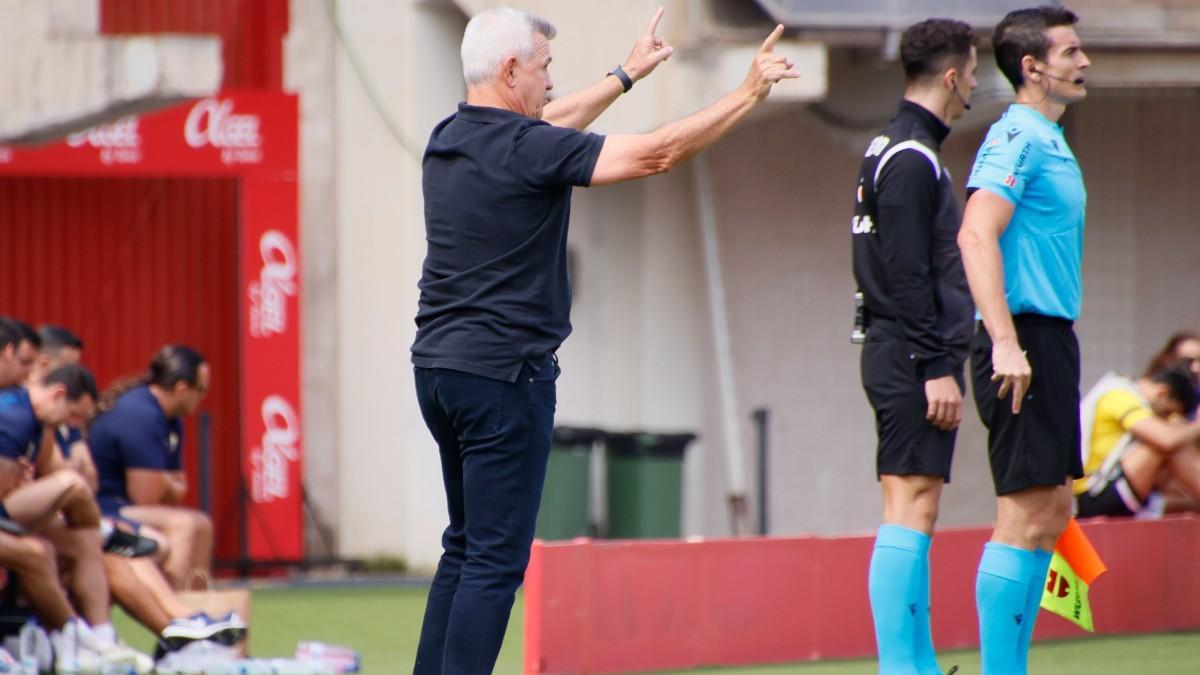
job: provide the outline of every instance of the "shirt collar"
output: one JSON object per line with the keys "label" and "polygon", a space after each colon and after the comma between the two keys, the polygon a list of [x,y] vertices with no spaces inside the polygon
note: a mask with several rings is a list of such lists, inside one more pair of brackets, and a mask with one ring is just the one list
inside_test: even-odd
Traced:
{"label": "shirt collar", "polygon": [[920,124],[939,145],[950,132],[950,128],[929,110],[922,106],[907,100],[902,99],[897,116],[906,115],[915,116]]}
{"label": "shirt collar", "polygon": [[1062,129],[1061,125],[1048,119],[1040,112],[1031,106],[1017,103],[1011,103],[1005,115],[1012,115],[1040,125],[1061,133]]}
{"label": "shirt collar", "polygon": [[466,121],[484,123],[500,123],[526,117],[515,112],[499,108],[473,105],[461,101],[458,105],[457,119]]}

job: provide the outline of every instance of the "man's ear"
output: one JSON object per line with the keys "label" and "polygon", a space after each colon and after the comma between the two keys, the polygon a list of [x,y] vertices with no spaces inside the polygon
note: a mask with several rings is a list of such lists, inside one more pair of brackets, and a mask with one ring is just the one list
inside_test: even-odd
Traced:
{"label": "man's ear", "polygon": [[516,80],[515,72],[519,63],[515,56],[510,56],[505,58],[501,65],[500,73],[501,78],[510,88],[515,86]]}
{"label": "man's ear", "polygon": [[1022,73],[1026,78],[1036,82],[1040,81],[1041,77],[1041,69],[1038,68],[1036,60],[1031,55],[1025,55],[1021,61]]}
{"label": "man's ear", "polygon": [[948,90],[955,90],[960,76],[959,70],[956,68],[948,68],[943,74],[943,85]]}

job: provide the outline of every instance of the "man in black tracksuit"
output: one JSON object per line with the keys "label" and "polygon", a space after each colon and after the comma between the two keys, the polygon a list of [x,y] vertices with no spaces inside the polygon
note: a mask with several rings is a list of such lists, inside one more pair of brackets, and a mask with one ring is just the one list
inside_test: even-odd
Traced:
{"label": "man in black tracksuit", "polygon": [[878,436],[877,471],[883,490],[884,514],[871,560],[869,590],[875,624],[881,675],[940,675],[930,635],[928,551],[942,487],[949,479],[956,430],[962,417],[963,368],[975,314],[956,242],[960,216],[950,177],[939,156],[941,142],[949,132],[948,124],[962,115],[975,84],[976,53],[969,25],[949,20],[929,20],[907,28],[901,39],[901,57],[908,87],[897,113],[866,151],[857,183],[855,214],[851,221],[854,276],[863,297],[867,326],[861,362],[863,385],[875,415]]}

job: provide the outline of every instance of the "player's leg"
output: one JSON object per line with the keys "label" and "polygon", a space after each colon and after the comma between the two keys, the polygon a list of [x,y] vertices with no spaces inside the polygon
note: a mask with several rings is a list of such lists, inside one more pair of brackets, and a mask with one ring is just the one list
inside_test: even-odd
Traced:
{"label": "player's leg", "polygon": [[106,574],[114,601],[136,620],[157,636],[170,622],[172,618],[138,577],[133,567],[133,560],[113,555],[104,555],[104,562]]}
{"label": "player's leg", "polygon": [[1072,515],[1069,479],[1082,474],[1079,447],[1078,345],[1068,323],[1043,317],[1017,315],[1014,320],[1021,346],[1026,349],[1034,375],[1019,415],[1012,415],[1010,399],[997,400],[998,383],[992,381],[991,342],[985,331],[978,331],[972,350],[972,371],[976,403],[988,431],[989,456],[997,498],[997,528],[980,559],[976,590],[981,636],[981,658],[985,675],[1023,675],[1026,671],[1028,649],[1040,602],[1042,588],[1054,545]]}
{"label": "player's leg", "polygon": [[185,589],[195,573],[207,574],[210,568],[212,537],[212,523],[205,514],[191,509],[161,505],[130,505],[121,507],[120,512],[121,516],[149,526],[166,538],[168,551],[162,566],[163,572],[176,590]]}
{"label": "player's leg", "polygon": [[868,582],[881,674],[902,673],[939,674],[929,627],[929,569],[928,554],[942,487],[948,477],[955,433],[938,431],[926,418],[924,387],[901,336],[891,335],[888,321],[873,325],[862,355],[862,383],[875,413],[878,438],[877,469],[883,491],[884,513],[872,554]]}
{"label": "player's leg", "polygon": [[1179,449],[1172,453],[1166,463],[1167,468],[1173,483],[1194,500],[1200,498],[1200,447],[1192,444]]}
{"label": "player's leg", "polygon": [[16,536],[0,531],[0,565],[13,571],[21,579],[21,593],[27,599],[43,626],[50,630],[59,630],[73,617],[74,613],[59,580],[55,551],[48,541],[32,535]]}
{"label": "player's leg", "polygon": [[74,471],[64,469],[17,488],[4,498],[3,504],[10,518],[28,529],[36,529],[62,512],[73,527],[99,528],[100,514],[91,491],[82,477]]}
{"label": "player's leg", "polygon": [[943,482],[939,476],[884,476],[880,477],[884,496],[884,523],[878,530],[869,570],[869,593],[875,625],[881,673],[938,673],[929,626],[929,554],[931,535]]}
{"label": "player's leg", "polygon": [[59,555],[70,561],[70,590],[80,613],[90,626],[98,630],[111,643],[115,637],[111,632],[109,614],[110,602],[109,589],[104,565],[101,538],[98,528],[71,527],[62,517],[50,521],[37,531],[53,543]]}

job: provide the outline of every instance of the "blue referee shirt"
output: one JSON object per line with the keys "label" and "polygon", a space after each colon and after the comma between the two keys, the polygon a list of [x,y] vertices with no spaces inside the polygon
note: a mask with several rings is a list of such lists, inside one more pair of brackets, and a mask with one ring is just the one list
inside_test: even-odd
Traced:
{"label": "blue referee shirt", "polygon": [[1074,320],[1078,319],[1081,302],[1081,260],[1087,196],[1080,167],[1065,139],[1061,127],[1029,106],[1014,103],[990,129],[978,154],[967,185],[968,190],[984,189],[1011,202],[1015,208],[1011,221],[999,239],[1004,264],[1006,297],[1012,314],[1031,313]]}

